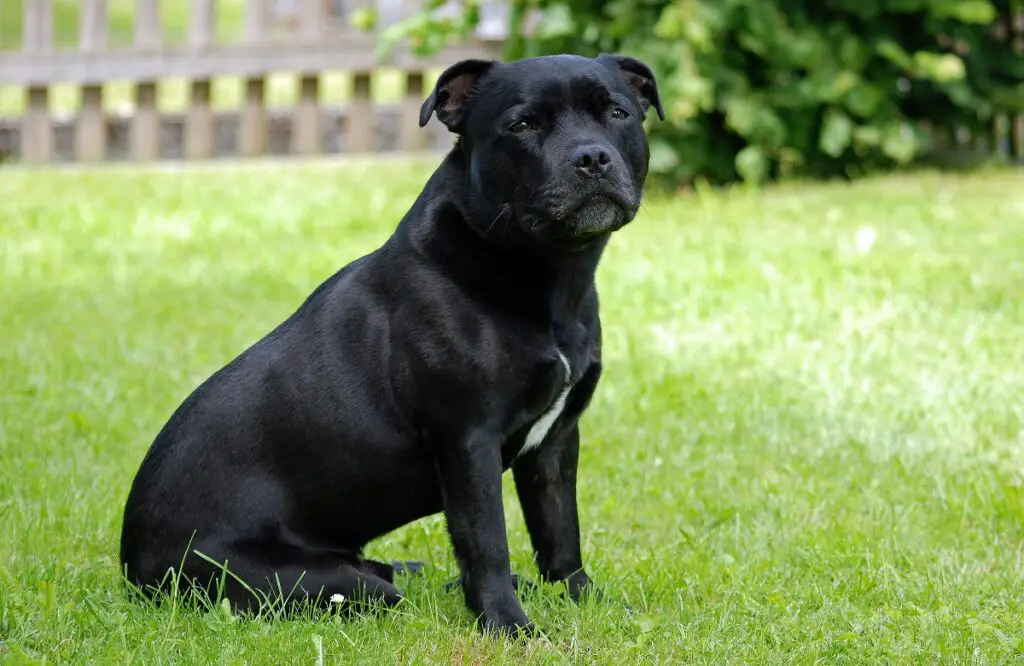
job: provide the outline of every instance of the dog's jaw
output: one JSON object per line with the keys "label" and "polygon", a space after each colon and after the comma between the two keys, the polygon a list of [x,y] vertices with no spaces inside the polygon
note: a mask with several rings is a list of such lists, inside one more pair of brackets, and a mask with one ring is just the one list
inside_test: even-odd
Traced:
{"label": "dog's jaw", "polygon": [[586,201],[571,214],[568,219],[568,230],[571,235],[584,237],[609,233],[616,231],[624,226],[632,217],[622,205],[602,195],[598,195]]}

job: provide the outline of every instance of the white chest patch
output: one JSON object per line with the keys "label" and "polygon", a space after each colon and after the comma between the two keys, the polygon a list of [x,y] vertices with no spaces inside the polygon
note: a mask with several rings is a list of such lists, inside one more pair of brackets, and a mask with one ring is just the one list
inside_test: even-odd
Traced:
{"label": "white chest patch", "polygon": [[561,391],[550,406],[534,423],[528,432],[523,446],[519,453],[521,455],[537,447],[542,442],[552,426],[565,407],[565,403],[572,386],[570,382],[571,378],[571,367],[564,355],[559,350],[558,355],[564,369],[564,383]]}

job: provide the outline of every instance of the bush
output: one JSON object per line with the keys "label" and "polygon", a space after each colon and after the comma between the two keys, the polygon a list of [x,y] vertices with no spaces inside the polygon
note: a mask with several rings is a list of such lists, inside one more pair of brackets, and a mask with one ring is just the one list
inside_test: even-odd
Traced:
{"label": "bush", "polygon": [[[651,122],[652,171],[680,183],[702,178],[717,184],[739,179],[757,181],[785,176],[850,177],[907,163],[932,148],[936,129],[960,127],[987,133],[995,112],[1024,109],[1024,60],[1000,34],[1011,15],[1024,9],[1022,0],[512,0],[513,32],[505,50],[508,58],[564,52],[592,55],[613,50],[644,59],[657,72],[669,122]],[[469,33],[479,19],[478,3],[470,0],[460,16],[438,19],[435,1],[422,14],[388,31],[388,40],[408,38],[416,51],[427,54]],[[522,27],[529,12],[541,13],[535,29],[525,32]]]}

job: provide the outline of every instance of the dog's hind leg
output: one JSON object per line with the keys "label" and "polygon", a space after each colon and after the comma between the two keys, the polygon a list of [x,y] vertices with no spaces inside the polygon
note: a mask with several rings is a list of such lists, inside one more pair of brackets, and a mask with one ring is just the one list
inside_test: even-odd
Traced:
{"label": "dog's hind leg", "polygon": [[183,578],[205,589],[210,599],[215,599],[219,592],[239,612],[255,612],[265,603],[276,609],[283,604],[286,614],[305,604],[323,610],[339,603],[350,609],[354,605],[393,607],[401,601],[402,595],[389,579],[379,575],[362,560],[331,554],[291,549],[287,558],[275,557],[273,562],[257,553],[235,552],[207,559],[191,556],[186,564]]}

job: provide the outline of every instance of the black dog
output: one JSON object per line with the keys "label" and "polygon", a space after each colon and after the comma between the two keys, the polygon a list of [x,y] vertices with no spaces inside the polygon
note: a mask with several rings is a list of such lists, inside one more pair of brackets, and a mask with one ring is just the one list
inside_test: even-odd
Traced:
{"label": "black dog", "polygon": [[122,564],[130,583],[152,592],[173,568],[179,580],[213,593],[218,587],[237,608],[254,608],[264,598],[321,603],[356,598],[394,605],[402,597],[392,582],[394,566],[362,558],[364,544],[412,521],[443,510],[460,568],[465,600],[487,630],[533,630],[515,592],[503,514],[502,473],[511,467],[542,579],[565,582],[573,600],[590,588],[581,558],[576,489],[580,417],[593,395],[601,370],[601,335],[594,273],[610,234],[632,221],[640,204],[650,156],[642,122],[651,105],[665,118],[650,67],[629,57],[604,55],[594,59],[565,55],[510,62],[464,60],[445,71],[421,109],[421,126],[435,114],[459,139],[389,239],[379,249],[347,265],[317,288],[291,317],[199,386],[172,415],[149,449],[127,498],[121,545]]}

